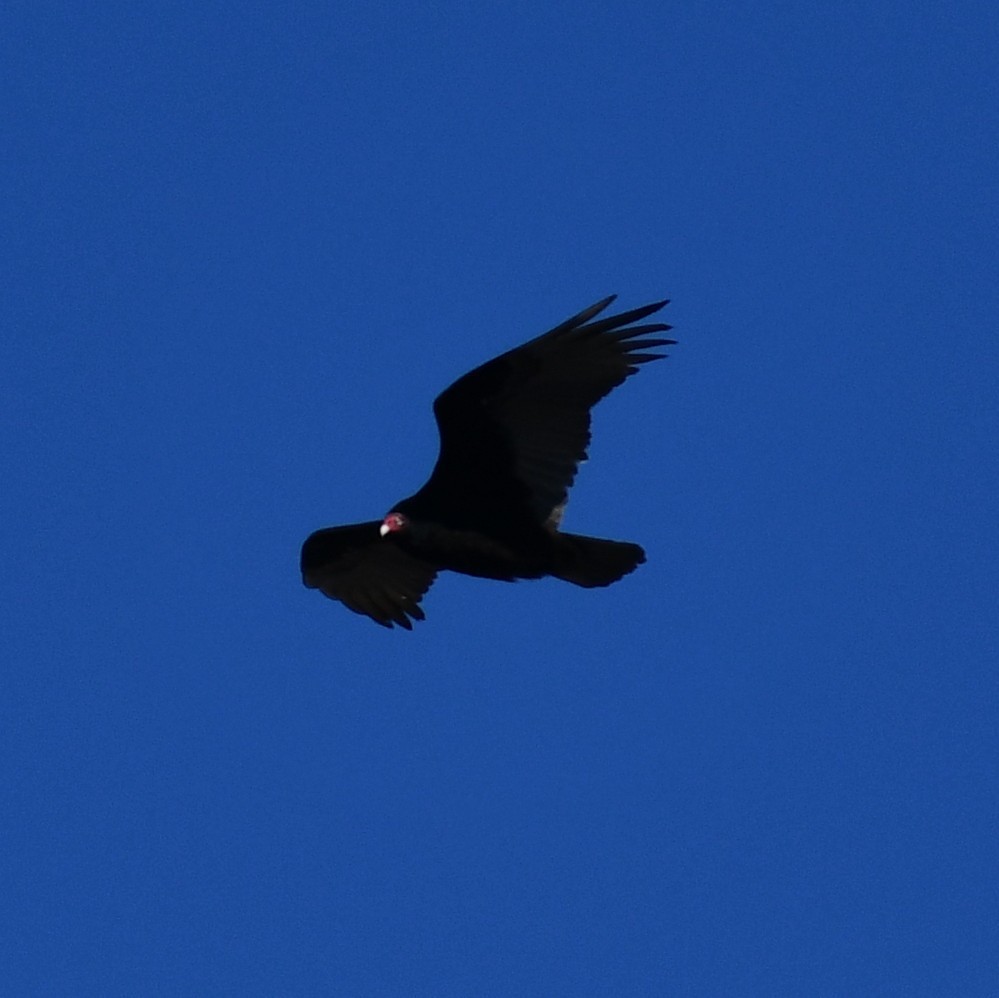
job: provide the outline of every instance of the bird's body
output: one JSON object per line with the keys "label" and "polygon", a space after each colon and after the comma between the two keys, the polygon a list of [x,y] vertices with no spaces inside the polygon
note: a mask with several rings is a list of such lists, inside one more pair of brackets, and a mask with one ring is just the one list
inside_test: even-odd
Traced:
{"label": "bird's body", "polygon": [[469,372],[444,391],[433,404],[441,440],[439,457],[429,480],[417,493],[395,504],[383,520],[313,532],[302,547],[301,567],[305,584],[390,628],[394,623],[411,630],[411,619],[424,619],[419,603],[440,570],[506,581],[554,576],[584,587],[609,585],[646,560],[639,545],[563,533],[558,527],[579,462],[586,458],[592,406],[643,364],[664,355],[647,351],[675,341],[646,337],[671,328],[665,324],[631,325],[666,305],[662,301],[616,316],[590,322],[614,297],[599,302],[537,338]]}

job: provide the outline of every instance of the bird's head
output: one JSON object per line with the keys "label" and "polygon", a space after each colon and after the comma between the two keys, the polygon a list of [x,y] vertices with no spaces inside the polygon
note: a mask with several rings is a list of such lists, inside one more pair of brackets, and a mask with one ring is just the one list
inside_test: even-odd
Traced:
{"label": "bird's head", "polygon": [[379,529],[380,536],[385,537],[390,534],[403,531],[408,527],[409,523],[407,517],[397,511],[393,511],[386,515]]}

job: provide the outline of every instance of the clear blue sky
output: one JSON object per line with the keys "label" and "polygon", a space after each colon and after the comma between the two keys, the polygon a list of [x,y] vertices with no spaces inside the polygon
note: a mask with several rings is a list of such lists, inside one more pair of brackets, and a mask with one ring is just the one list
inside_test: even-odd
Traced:
{"label": "clear blue sky", "polygon": [[[1,618],[0,991],[7,995],[682,996],[984,996],[999,993],[999,631],[998,14],[995,3],[443,3],[12,4],[0,31],[2,98]],[[415,632],[386,631],[300,586],[298,545],[316,527],[377,517],[423,482],[437,453],[431,399],[458,375],[613,291],[627,308],[667,295],[679,345],[596,409],[594,445],[572,496],[565,528],[642,542],[649,563],[610,590],[442,577]]]}

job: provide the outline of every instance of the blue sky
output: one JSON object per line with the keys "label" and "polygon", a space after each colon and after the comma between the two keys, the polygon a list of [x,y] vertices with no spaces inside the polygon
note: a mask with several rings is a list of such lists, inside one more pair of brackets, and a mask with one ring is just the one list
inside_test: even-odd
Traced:
{"label": "blue sky", "polygon": [[[998,541],[997,14],[993,3],[683,4],[637,1],[620,4],[13,4],[4,16],[0,441],[2,729],[1,990],[23,995],[994,995],[999,989]],[[297,549],[313,528],[377,517],[422,483],[436,455],[431,399],[458,375],[614,291],[625,309],[666,296],[679,345],[598,407],[591,457],[572,494],[566,529],[642,542],[649,563],[612,589],[585,591],[552,580],[511,586],[447,575],[433,587],[414,633],[388,632],[301,587]]]}

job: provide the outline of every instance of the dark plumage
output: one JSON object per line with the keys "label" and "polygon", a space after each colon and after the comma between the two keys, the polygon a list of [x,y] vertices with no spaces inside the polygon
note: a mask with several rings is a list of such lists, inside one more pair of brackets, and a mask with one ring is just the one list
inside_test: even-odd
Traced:
{"label": "dark plumage", "polygon": [[558,529],[570,488],[590,440],[590,408],[644,364],[665,355],[651,351],[676,341],[651,336],[671,329],[664,323],[633,325],[668,304],[661,301],[614,316],[595,319],[615,298],[611,295],[536,338],[480,366],[457,380],[433,404],[440,435],[440,453],[429,480],[417,493],[395,504],[383,520],[319,530],[306,539],[301,555],[303,582],[384,626],[411,629],[413,619],[425,619],[419,603],[441,569],[506,581],[554,576],[583,587],[608,586],[646,560],[639,545],[563,533]]}

